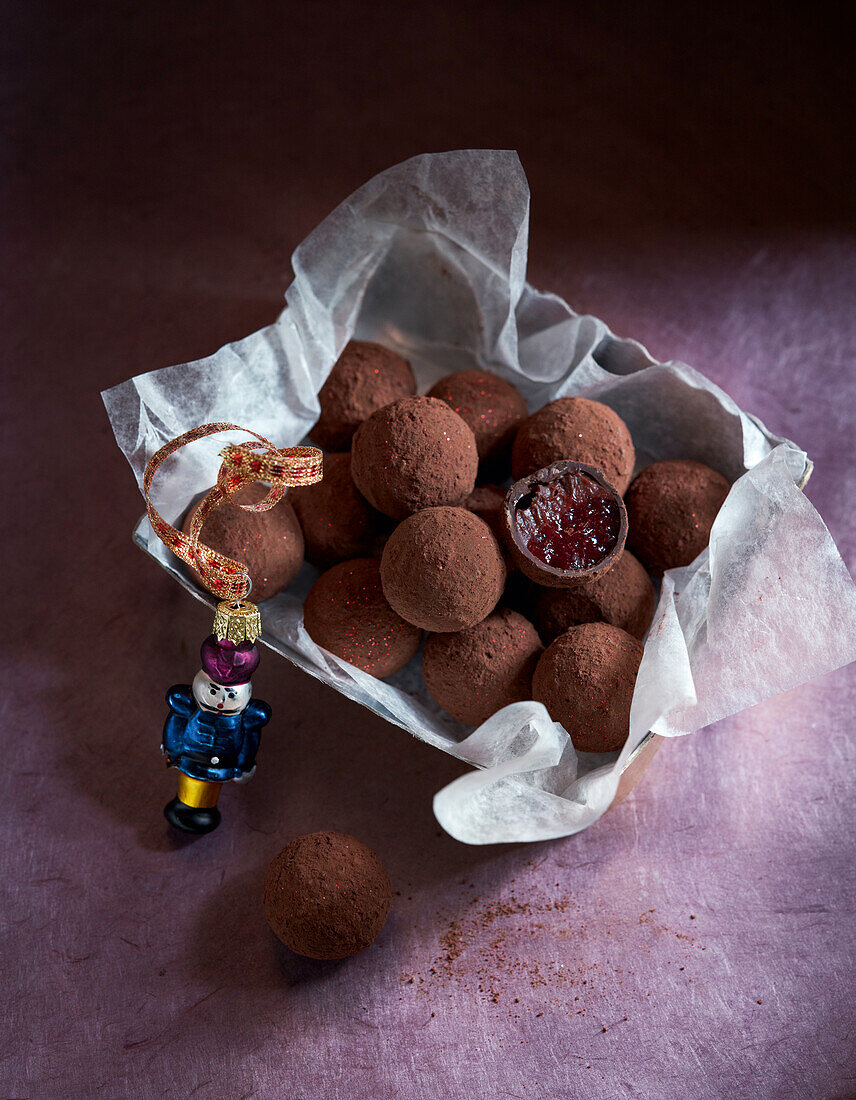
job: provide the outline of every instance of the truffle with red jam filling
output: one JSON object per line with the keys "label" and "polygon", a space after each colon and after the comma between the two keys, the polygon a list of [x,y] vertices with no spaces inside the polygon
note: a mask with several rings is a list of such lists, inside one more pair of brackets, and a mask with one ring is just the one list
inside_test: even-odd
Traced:
{"label": "truffle with red jam filling", "polygon": [[[245,486],[208,513],[200,534],[200,541],[223,555],[243,563],[252,581],[251,600],[260,602],[276,594],[293,581],[300,569],[304,559],[304,539],[300,525],[286,494],[273,508],[260,512],[248,512],[238,505],[258,503],[269,493],[268,487],[260,483]],[[189,512],[181,529],[188,534],[193,515],[198,508],[198,503]],[[205,588],[204,582],[196,571],[192,570],[197,581]]]}
{"label": "truffle with red jam filling", "polygon": [[384,537],[383,532],[390,522],[369,505],[354,485],[350,470],[351,455],[346,452],[324,454],[324,479],[315,485],[293,488],[288,491],[288,497],[300,522],[305,541],[305,554],[308,561],[323,569],[339,561],[360,557],[379,555]]}
{"label": "truffle with red jam filling", "polygon": [[718,472],[701,463],[687,460],[669,460],[655,463],[643,469],[630,486],[626,498],[630,526],[629,545],[638,558],[652,573],[659,574],[668,569],[690,564],[708,544],[713,523],[730,489],[729,481]]}
{"label": "truffle with red jam filling", "polygon": [[628,735],[631,703],[643,649],[640,641],[621,629],[605,623],[590,623],[571,628],[551,643],[540,658],[533,676],[533,698],[545,705],[552,719],[564,727],[578,751],[599,753],[616,751],[622,747]]}
{"label": "truffle with red jam filling", "polygon": [[531,698],[532,673],[544,647],[535,628],[523,615],[509,609],[503,609],[493,613],[476,625],[460,632],[431,634],[423,648],[422,669],[427,688],[434,700],[451,716],[462,723],[479,725],[501,708],[512,703]]}
{"label": "truffle with red jam filling", "polygon": [[572,460],[599,469],[609,483],[622,495],[628,487],[635,462],[635,449],[628,429],[621,417],[605,404],[580,397],[566,397],[550,402],[524,421],[515,437],[512,450],[512,476],[517,479],[560,460]]}
{"label": "truffle with red jam filling", "polygon": [[503,517],[505,542],[517,567],[532,581],[550,587],[569,587],[607,572],[622,553],[627,531],[627,514],[620,494],[605,479],[599,470],[571,461],[559,461],[520,480],[508,490]]}
{"label": "truffle with red jam filling", "polygon": [[418,627],[434,632],[460,631],[481,622],[494,609],[503,592],[506,570],[501,550],[488,524],[464,508],[438,507],[424,509],[407,518],[393,531],[384,548],[380,568],[384,594],[390,605],[401,617]]}
{"label": "truffle with red jam filling", "polygon": [[390,676],[405,666],[418,650],[422,631],[398,615],[389,605],[383,593],[378,558],[363,558],[339,563],[320,576],[307,595],[303,611],[305,628],[316,644],[378,678]]}
{"label": "truffle with red jam filling", "polygon": [[426,508],[446,505],[459,506],[474,488],[478,464],[477,449],[472,431],[448,405],[435,398],[416,396],[402,398],[373,413],[358,429],[353,440],[351,458],[352,475],[357,488],[374,507],[386,515],[398,520]]}
{"label": "truffle with red jam filling", "polygon": [[341,451],[349,448],[352,436],[360,424],[376,410],[399,398],[416,393],[416,383],[410,364],[398,354],[375,343],[351,341],[333,367],[319,393],[320,417],[310,434],[312,441],[325,450]]}
{"label": "truffle with red jam filling", "polygon": [[479,457],[481,461],[496,462],[507,455],[518,427],[528,414],[526,402],[514,386],[493,372],[475,369],[456,371],[440,379],[428,394],[445,402],[465,421],[474,433]]}
{"label": "truffle with red jam filling", "polygon": [[384,926],[392,901],[391,884],[381,860],[373,850],[353,836],[326,831],[300,836],[290,841],[271,862],[265,879],[263,900],[265,916],[272,931],[287,948],[307,958],[331,960],[352,956],[368,947],[377,937]]}
{"label": "truffle with red jam filling", "polygon": [[651,623],[656,603],[656,594],[649,575],[639,561],[626,548],[611,569],[604,574],[585,580],[573,588],[539,588],[535,596],[534,617],[541,636],[549,643],[571,627],[585,623],[603,621],[626,631],[635,637],[642,639]]}

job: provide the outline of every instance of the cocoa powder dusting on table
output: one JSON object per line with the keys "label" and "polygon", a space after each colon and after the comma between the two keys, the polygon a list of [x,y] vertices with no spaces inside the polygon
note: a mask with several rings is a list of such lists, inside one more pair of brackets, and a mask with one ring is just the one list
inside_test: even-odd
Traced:
{"label": "cocoa powder dusting on table", "polygon": [[[444,918],[446,923],[439,940],[439,950],[424,973],[417,970],[400,975],[403,986],[415,995],[432,999],[453,996],[456,990],[506,1008],[511,1018],[543,1017],[546,1010],[575,1018],[593,1014],[609,1021],[604,1028],[623,1021],[617,998],[623,993],[638,994],[634,971],[610,965],[608,945],[603,944],[617,924],[626,932],[629,920],[609,913],[599,898],[596,927],[578,902],[568,896],[546,897],[529,891],[529,900],[520,900],[514,892],[490,902],[478,894],[466,900],[458,913]],[[637,949],[649,954],[655,942],[649,933],[671,934],[689,956],[666,961],[691,982],[686,965],[704,948],[693,937],[654,920],[655,909],[648,909],[632,920],[635,927],[645,929]],[[527,947],[530,942],[552,938],[575,945],[571,954],[564,947],[551,961],[537,961]],[[556,927],[556,914],[564,914],[568,918]],[[526,990],[531,991],[531,1004],[526,1004]]]}

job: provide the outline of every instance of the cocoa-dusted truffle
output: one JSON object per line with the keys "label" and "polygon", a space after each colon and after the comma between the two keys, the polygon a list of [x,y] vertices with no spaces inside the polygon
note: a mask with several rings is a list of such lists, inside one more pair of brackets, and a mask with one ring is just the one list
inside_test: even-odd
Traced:
{"label": "cocoa-dusted truffle", "polygon": [[496,461],[508,452],[518,426],[528,414],[526,402],[513,385],[490,371],[472,369],[455,372],[439,380],[428,394],[445,402],[468,424],[474,434],[480,460]]}
{"label": "cocoa-dusted truffle", "polygon": [[311,439],[323,449],[338,451],[347,449],[358,426],[376,410],[399,398],[416,393],[416,383],[410,364],[398,354],[375,343],[350,341],[328,376],[318,395],[321,409],[319,419],[310,434]]}
{"label": "cocoa-dusted truffle", "polygon": [[630,481],[635,461],[635,450],[627,425],[612,409],[602,403],[579,397],[567,397],[558,399],[542,407],[522,424],[515,437],[512,450],[512,476],[517,479],[562,459],[570,459],[599,469],[609,483],[623,495]]}
{"label": "cocoa-dusted truffle", "polygon": [[504,537],[514,562],[525,575],[539,584],[551,587],[569,587],[608,571],[622,553],[627,531],[627,515],[621,495],[605,479],[600,471],[580,463],[565,460],[557,462],[518,481],[508,490],[503,515]]}
{"label": "cocoa-dusted truffle", "polygon": [[506,570],[500,547],[487,524],[464,508],[436,507],[418,512],[399,524],[386,543],[381,560],[381,576],[384,594],[394,610],[409,622],[433,632],[459,631],[478,623],[493,610],[503,592]]}
{"label": "cocoa-dusted truffle", "polygon": [[374,507],[392,518],[401,519],[424,508],[462,503],[474,487],[478,464],[477,449],[472,431],[449,406],[434,398],[418,396],[402,398],[377,411],[362,424],[354,436],[352,448],[352,474],[357,488]]}
{"label": "cocoa-dusted truffle", "polygon": [[552,719],[564,726],[578,752],[611,752],[621,748],[629,732],[630,707],[643,648],[640,641],[621,629],[605,623],[590,623],[571,628],[551,643],[540,658],[533,676],[533,698],[545,705]]}
{"label": "cocoa-dusted truffle", "polygon": [[268,925],[285,946],[300,955],[315,959],[338,959],[354,955],[371,945],[383,928],[391,905],[392,893],[388,875],[380,859],[373,850],[353,836],[327,831],[299,836],[286,845],[270,863],[264,885],[264,910]]}
{"label": "cocoa-dusted truffle", "polygon": [[389,605],[383,593],[380,576],[380,564],[377,558],[362,558],[336,564],[321,575],[307,594],[303,612],[305,629],[316,644],[378,678],[390,676],[404,666],[417,653],[422,632],[415,626],[401,618]]}
{"label": "cocoa-dusted truffle", "polygon": [[650,579],[643,566],[626,548],[608,572],[585,580],[573,588],[539,588],[535,600],[534,617],[541,635],[548,643],[573,626],[584,623],[603,621],[620,628],[641,640],[650,625],[656,605],[656,594]]}
{"label": "cocoa-dusted truffle", "polygon": [[[286,494],[272,509],[261,512],[244,511],[238,504],[254,504],[264,499],[269,490],[267,486],[258,483],[242,488],[208,514],[200,535],[201,542],[222,554],[245,564],[252,583],[251,598],[253,602],[260,602],[278,593],[296,577],[304,560],[304,539],[298,520]],[[187,515],[182,529],[187,534],[198,503]],[[194,569],[194,576],[204,588],[204,583]]]}
{"label": "cocoa-dusted truffle", "polygon": [[300,522],[305,541],[305,554],[308,561],[323,569],[336,562],[357,557],[379,555],[382,545],[382,531],[388,524],[388,520],[370,506],[354,485],[350,470],[351,455],[346,452],[324,454],[324,480],[314,485],[289,489],[288,497]]}
{"label": "cocoa-dusted truffle", "polygon": [[629,545],[640,560],[652,573],[658,574],[668,569],[690,564],[708,544],[712,525],[730,489],[727,479],[706,465],[690,460],[670,460],[655,463],[642,470],[628,490],[626,501],[630,526]]}
{"label": "cocoa-dusted truffle", "polygon": [[431,634],[423,649],[422,670],[429,693],[446,712],[460,722],[478,726],[502,707],[531,697],[532,674],[543,647],[535,627],[517,611],[505,609],[495,612],[476,625],[460,632]]}

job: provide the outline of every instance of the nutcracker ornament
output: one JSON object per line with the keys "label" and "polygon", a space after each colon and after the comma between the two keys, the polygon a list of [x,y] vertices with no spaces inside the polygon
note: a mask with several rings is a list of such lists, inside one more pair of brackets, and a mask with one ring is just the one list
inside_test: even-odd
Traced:
{"label": "nutcracker ornament", "polygon": [[227,430],[246,431],[231,424],[218,423],[200,426],[165,445],[149,460],[143,481],[148,513],[153,530],[174,552],[197,571],[206,587],[221,599],[217,607],[212,633],[201,645],[201,665],[191,685],[177,684],[166,693],[169,714],[165,723],[161,748],[168,767],[178,770],[178,793],[163,809],[169,824],[184,832],[203,834],[214,830],[222,820],[217,804],[224,782],[244,783],[254,775],[262,728],[270,721],[271,709],[266,703],[252,698],[251,677],[261,658],[255,642],[262,632],[259,609],[247,599],[253,584],[244,564],[224,556],[198,541],[200,532],[209,512],[244,486],[259,481],[271,484],[268,494],[260,503],[239,506],[249,511],[266,511],[280,500],[287,486],[314,484],[322,479],[322,453],[314,447],[277,448],[253,431],[256,441],[226,446],[217,481],[196,510],[187,536],[164,521],[150,500],[151,483],[158,468],[175,450],[204,436]]}

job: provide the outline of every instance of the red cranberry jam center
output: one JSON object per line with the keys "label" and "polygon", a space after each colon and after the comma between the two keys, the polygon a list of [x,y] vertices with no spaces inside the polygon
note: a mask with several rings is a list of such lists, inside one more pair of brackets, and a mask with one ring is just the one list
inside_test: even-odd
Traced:
{"label": "red cranberry jam center", "polygon": [[591,477],[581,472],[568,472],[545,484],[540,484],[518,502],[514,518],[519,538],[535,558],[556,569],[564,571],[586,570],[594,566],[606,556],[616,543],[620,529],[620,509],[614,497]]}

